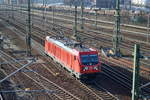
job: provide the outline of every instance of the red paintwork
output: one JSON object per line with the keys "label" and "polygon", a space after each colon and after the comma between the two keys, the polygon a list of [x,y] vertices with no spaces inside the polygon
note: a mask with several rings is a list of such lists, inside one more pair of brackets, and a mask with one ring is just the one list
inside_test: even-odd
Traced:
{"label": "red paintwork", "polygon": [[[99,58],[99,63],[96,65],[92,66],[88,66],[90,70],[91,67],[91,69],[92,70],[84,71],[83,72],[83,67],[85,67],[85,65],[81,65],[80,60],[80,55],[83,54],[97,54],[99,53],[95,50],[88,52],[82,52],[75,50],[74,49],[75,53],[74,52],[72,53],[68,51],[56,44],[50,41],[46,40],[45,41],[45,52],[50,55],[56,58],[61,64],[65,65],[65,67],[66,67],[73,70],[75,72],[79,72],[77,73],[84,74],[93,73],[100,72],[101,70],[100,66],[101,62],[100,64],[100,60]],[[92,67],[94,67],[95,66],[99,66],[99,70],[96,70],[92,69]]]}

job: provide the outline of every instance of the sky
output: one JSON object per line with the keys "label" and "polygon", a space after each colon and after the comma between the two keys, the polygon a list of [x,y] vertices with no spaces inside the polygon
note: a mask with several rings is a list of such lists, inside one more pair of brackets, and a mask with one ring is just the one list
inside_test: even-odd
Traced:
{"label": "sky", "polygon": [[4,0],[0,0],[0,3],[4,2],[2,1]]}
{"label": "sky", "polygon": [[[62,3],[64,1],[62,0],[46,0],[48,4],[53,3]],[[39,3],[42,3],[44,1],[42,0],[33,0]]]}

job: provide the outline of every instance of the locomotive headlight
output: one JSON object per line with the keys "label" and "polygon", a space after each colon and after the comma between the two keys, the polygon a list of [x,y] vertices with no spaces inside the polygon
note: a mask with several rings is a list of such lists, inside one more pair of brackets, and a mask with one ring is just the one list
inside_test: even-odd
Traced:
{"label": "locomotive headlight", "polygon": [[98,70],[98,67],[94,66],[96,67],[93,67],[94,70]]}

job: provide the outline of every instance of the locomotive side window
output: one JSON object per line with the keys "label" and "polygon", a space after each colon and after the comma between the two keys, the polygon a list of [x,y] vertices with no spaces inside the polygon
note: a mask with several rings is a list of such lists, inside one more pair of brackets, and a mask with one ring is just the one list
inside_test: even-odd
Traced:
{"label": "locomotive side window", "polygon": [[99,61],[98,56],[97,54],[93,54],[89,55],[81,55],[80,59],[81,57],[81,63],[84,65],[94,65],[98,64]]}

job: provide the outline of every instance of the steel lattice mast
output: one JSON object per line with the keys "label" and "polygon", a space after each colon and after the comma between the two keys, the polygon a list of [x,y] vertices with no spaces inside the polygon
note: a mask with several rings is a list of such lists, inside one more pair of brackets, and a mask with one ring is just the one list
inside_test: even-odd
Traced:
{"label": "steel lattice mast", "polygon": [[84,12],[84,0],[81,0],[81,29],[84,29],[84,20],[83,16]]}
{"label": "steel lattice mast", "polygon": [[27,48],[27,56],[31,56],[31,0],[28,0],[28,30],[26,38]]}
{"label": "steel lattice mast", "polygon": [[113,48],[115,56],[119,56],[120,54],[120,50],[119,46],[121,38],[120,31],[120,0],[116,0],[116,7],[115,18],[116,16],[115,23],[114,31],[113,38]]}

